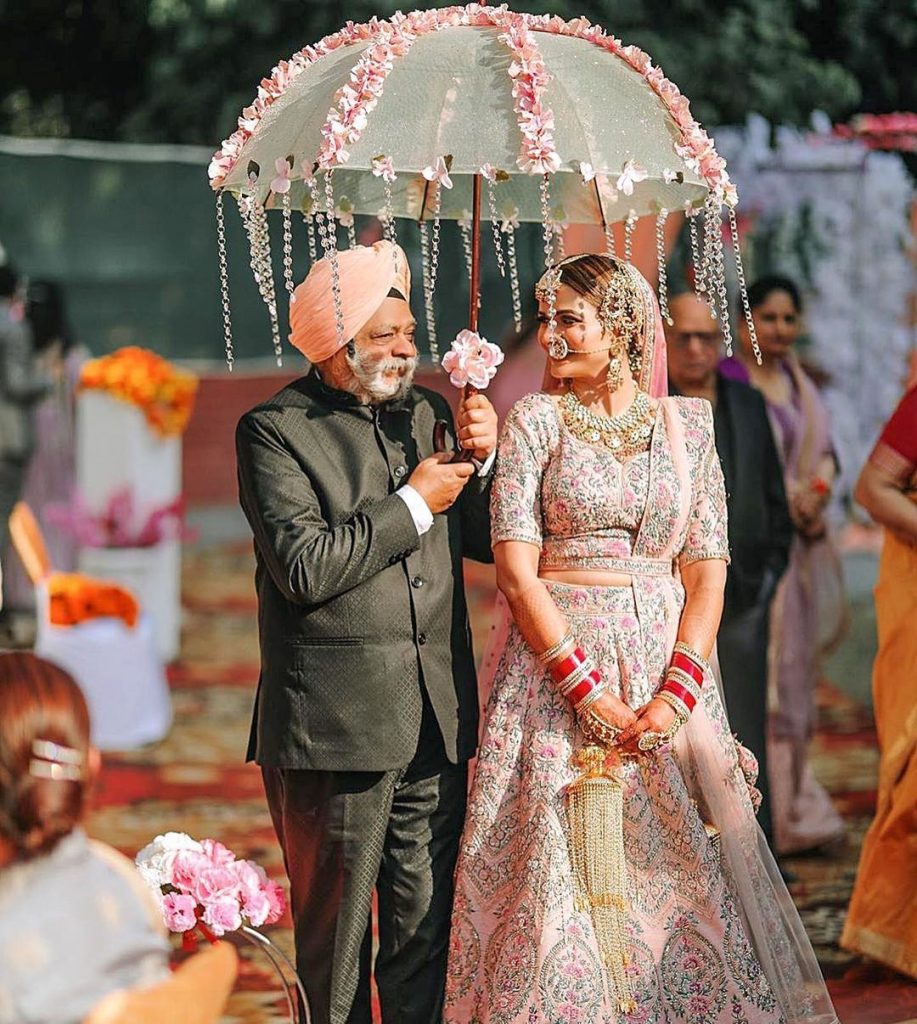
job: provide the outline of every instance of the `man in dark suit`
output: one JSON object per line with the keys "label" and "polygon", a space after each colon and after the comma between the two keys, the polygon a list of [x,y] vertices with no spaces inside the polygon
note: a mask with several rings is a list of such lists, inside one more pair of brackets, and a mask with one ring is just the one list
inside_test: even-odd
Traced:
{"label": "man in dark suit", "polygon": [[[290,880],[298,968],[317,1024],[370,1024],[371,900],[378,893],[379,941],[375,972],[385,1024],[438,1024],[441,1018],[455,863],[464,816],[468,761],[476,750],[478,714],[476,680],[462,576],[463,556],[489,562],[489,484],[497,431],[496,414],[482,394],[462,401],[454,431],[449,406],[441,396],[411,384],[416,358],[406,262],[402,251],[387,242],[339,253],[341,308],[335,313],[328,260],[316,263],[291,305],[291,341],[313,361],[310,372],[243,417],[236,432],[241,503],[254,534],[262,664],[249,755],[261,765],[268,801]],[[434,451],[436,421],[448,424],[448,446],[457,438],[480,465]]]}
{"label": "man in dark suit", "polygon": [[671,393],[706,398],[713,404],[716,443],[726,483],[731,564],[728,569],[723,616],[716,642],[730,724],[741,741],[757,755],[760,769],[757,784],[763,795],[758,821],[770,841],[772,830],[767,780],[766,749],[769,612],[774,589],[787,564],[792,531],[783,482],[783,474],[763,398],[755,389],[722,376],[717,370],[723,338],[717,321],[711,317],[710,306],[693,292],[677,295],[668,302],[673,324],[666,328],[669,382]]}

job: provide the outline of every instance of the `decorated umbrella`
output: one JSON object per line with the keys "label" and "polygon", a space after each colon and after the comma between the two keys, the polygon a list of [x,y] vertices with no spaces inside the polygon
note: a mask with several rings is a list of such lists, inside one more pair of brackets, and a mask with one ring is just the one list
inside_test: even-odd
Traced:
{"label": "decorated umbrella", "polygon": [[[282,351],[267,216],[274,207],[283,211],[283,286],[293,296],[293,212],[305,219],[310,259],[329,256],[339,330],[343,330],[336,266],[338,227],[343,225],[354,245],[353,214],[377,215],[388,238],[398,240],[397,218],[410,218],[420,225],[423,290],[431,357],[438,359],[434,299],[439,273],[441,220],[459,221],[470,283],[469,330],[478,329],[481,223],[489,220],[499,270],[511,280],[516,328],[522,330],[514,232],[521,220],[542,223],[545,262],[549,267],[562,253],[562,228],[571,222],[602,225],[609,253],[615,252],[611,223],[624,220],[624,258],[629,260],[633,225],[642,216],[656,217],[660,306],[667,317],[664,226],[670,211],[687,213],[698,288],[708,295],[730,349],[728,298],[725,283],[723,209],[728,217],[746,317],[755,338],[745,291],[734,209],[738,197],[711,139],[691,116],[688,101],[641,49],[627,45],[581,17],[572,21],[473,4],[403,14],[346,27],[276,65],[213,158],[208,173],[216,194],[226,357],[231,370],[233,353],[222,197],[229,193],[238,203],[250,243],[250,265],[269,313],[278,364]],[[550,337],[555,340],[553,306],[550,302]]]}

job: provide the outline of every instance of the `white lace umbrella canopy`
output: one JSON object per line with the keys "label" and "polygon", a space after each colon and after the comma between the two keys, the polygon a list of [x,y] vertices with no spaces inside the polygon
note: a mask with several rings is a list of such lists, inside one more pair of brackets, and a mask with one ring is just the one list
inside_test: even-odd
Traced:
{"label": "white lace umbrella canopy", "polygon": [[[323,253],[335,262],[338,223],[345,226],[354,245],[353,214],[379,216],[388,237],[397,240],[396,217],[420,222],[425,302],[432,355],[437,357],[433,307],[441,218],[458,220],[463,228],[472,295],[478,294],[480,220],[489,220],[500,272],[510,271],[519,326],[513,233],[520,220],[542,222],[546,265],[555,261],[562,228],[570,222],[603,225],[612,252],[611,222],[625,221],[625,259],[630,257],[630,234],[638,217],[655,216],[660,263],[660,300],[665,315],[664,221],[671,210],[689,214],[701,283],[718,310],[729,342],[721,216],[725,205],[739,254],[733,209],[738,197],[710,138],[691,116],[688,102],[642,50],[624,44],[584,19],[566,20],[471,4],[352,24],[276,66],[210,163],[210,181],[217,193],[226,352],[231,369],[232,351],[221,199],[225,192],[237,198],[251,244],[251,266],[271,317],[277,361],[281,353],[266,210],[281,207],[284,218],[284,274],[287,291],[293,292],[291,214],[301,211],[308,226],[310,257],[318,256],[317,231]],[[476,325],[477,301],[470,301],[470,320]]]}

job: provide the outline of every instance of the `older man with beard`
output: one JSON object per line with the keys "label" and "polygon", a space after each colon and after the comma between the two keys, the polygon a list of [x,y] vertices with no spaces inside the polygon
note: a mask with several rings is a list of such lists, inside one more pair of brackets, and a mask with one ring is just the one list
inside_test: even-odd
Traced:
{"label": "older man with beard", "polygon": [[[454,868],[465,809],[467,762],[474,755],[477,733],[476,680],[462,578],[462,556],[489,562],[489,473],[497,437],[497,417],[481,394],[462,400],[454,430],[449,406],[441,396],[412,384],[417,359],[407,263],[401,248],[383,242],[338,253],[337,311],[329,260],[320,260],[293,295],[290,340],[313,363],[309,373],[242,417],[236,434],[241,503],[254,535],[262,662],[248,757],[261,765],[270,810],[290,880],[298,971],[310,999],[314,1024],[370,1024],[371,903],[378,894],[379,940],[374,969],[385,1023],[433,1024],[441,1019]],[[434,426],[444,420],[449,448],[456,439],[478,464],[435,451]]]}

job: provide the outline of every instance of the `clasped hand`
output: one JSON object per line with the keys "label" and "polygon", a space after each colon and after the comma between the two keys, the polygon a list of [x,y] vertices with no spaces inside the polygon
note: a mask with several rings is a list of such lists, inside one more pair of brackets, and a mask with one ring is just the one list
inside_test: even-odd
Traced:
{"label": "clasped hand", "polygon": [[664,734],[675,721],[675,711],[668,703],[656,697],[635,711],[617,697],[605,693],[589,708],[607,723],[620,731],[616,743],[616,748],[635,755],[643,753],[638,746],[640,737],[644,732],[652,731]]}

